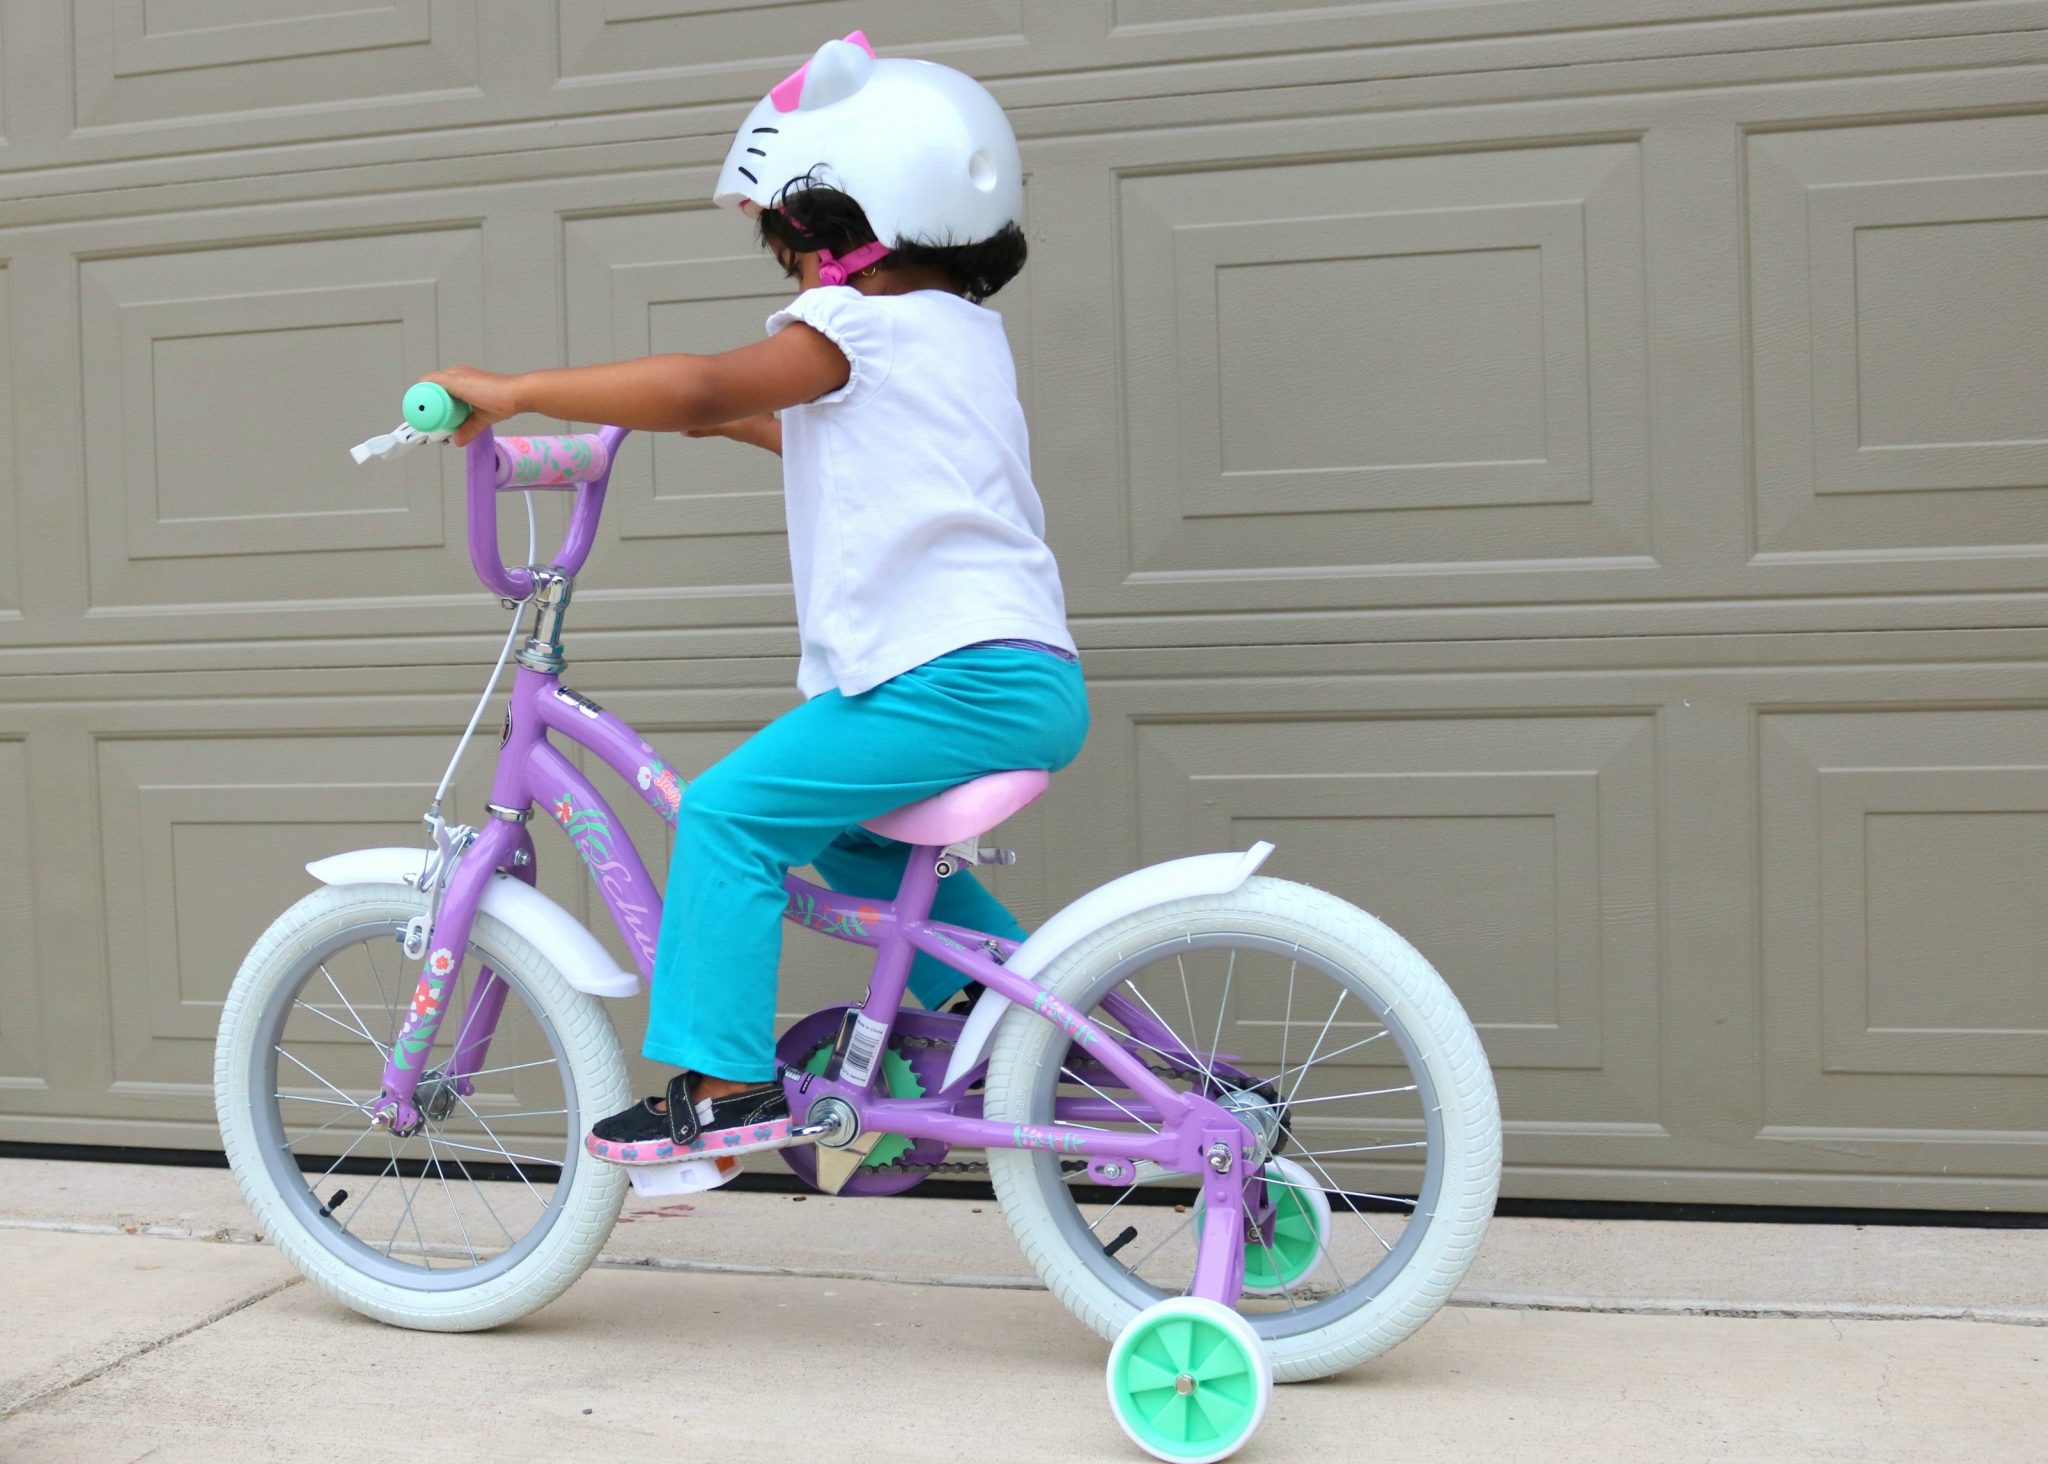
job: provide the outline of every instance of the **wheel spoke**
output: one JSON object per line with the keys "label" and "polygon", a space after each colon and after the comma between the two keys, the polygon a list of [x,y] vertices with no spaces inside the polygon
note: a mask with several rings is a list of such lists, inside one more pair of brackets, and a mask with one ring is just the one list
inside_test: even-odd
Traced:
{"label": "wheel spoke", "polygon": [[472,1265],[480,1264],[481,1260],[469,1235],[463,1216],[445,1177],[445,1168],[436,1152],[434,1135],[428,1129],[425,1133],[431,1159],[440,1185],[454,1215],[465,1245],[469,1251]]}
{"label": "wheel spoke", "polygon": [[1290,1151],[1291,1156],[1297,1158],[1326,1158],[1349,1154],[1427,1147],[1427,1140],[1358,1146],[1326,1151]]}
{"label": "wheel spoke", "polygon": [[1312,1098],[1254,1105],[1258,1110],[1270,1110],[1276,1107],[1287,1111],[1312,1104],[1392,1095],[1419,1091],[1418,1085],[1409,1085],[1343,1094],[1321,1096]]}
{"label": "wheel spoke", "polygon": [[[1393,1247],[1358,1207],[1348,1191],[1333,1190],[1364,1225],[1379,1243],[1385,1252],[1391,1253]],[[1335,1182],[1321,1163],[1312,1156],[1307,1156],[1309,1163],[1326,1182],[1334,1186]]]}
{"label": "wheel spoke", "polygon": [[529,1062],[485,1069],[462,1075],[472,1080],[485,1076],[545,1066],[555,1066],[555,1059],[549,1058]]}
{"label": "wheel spoke", "polygon": [[516,1243],[516,1238],[498,1215],[495,1208],[490,1202],[488,1193],[468,1170],[460,1155],[454,1155],[453,1159],[457,1167],[506,1237],[508,1243]]}
{"label": "wheel spoke", "polygon": [[1407,1207],[1412,1210],[1417,1202],[1414,1198],[1345,1190],[1340,1187],[1327,1187],[1320,1185],[1303,1185],[1268,1175],[1266,1183],[1303,1192],[1312,1192],[1342,1197],[1354,1195],[1358,1197]]}
{"label": "wheel spoke", "polygon": [[388,1051],[365,1031],[358,1027],[342,1021],[317,1007],[303,1001],[295,1000],[293,1004],[295,1008],[304,1010],[333,1024],[352,1035],[364,1038],[384,1057],[388,1060]]}
{"label": "wheel spoke", "polygon": [[1212,1070],[1210,1074],[1212,1085],[1214,1081],[1213,1065],[1220,1046],[1226,1019],[1237,953],[1234,946],[1231,951],[1222,994],[1219,1004],[1218,1018],[1209,1053]]}
{"label": "wheel spoke", "polygon": [[[403,1177],[401,1172],[397,1178],[402,1204],[401,1214],[390,1239],[384,1248],[385,1254],[389,1259],[399,1233],[408,1219],[412,1220],[424,1262],[425,1242],[413,1213],[412,1199],[406,1193]],[[398,1158],[396,1145],[391,1139],[387,1130],[387,1145],[390,1149],[393,1168],[396,1169]],[[425,1180],[425,1173],[423,1168],[419,1181],[415,1184],[414,1193]]]}
{"label": "wheel spoke", "polygon": [[[1193,1064],[1197,1072],[1206,1073],[1198,1055],[1194,1053],[1192,1042],[1183,1042],[1184,1053],[1178,1054],[1167,1053],[1138,1038],[1133,1034],[1126,1034],[1134,1041],[1176,1064]],[[1133,980],[1125,983],[1125,988],[1131,992],[1168,1034],[1178,1037],[1171,1025],[1152,1005]]]}
{"label": "wheel spoke", "polygon": [[1102,1224],[1139,1187],[1134,1183],[1126,1186],[1122,1193],[1088,1227],[1092,1233]]}
{"label": "wheel spoke", "polygon": [[[456,1091],[457,1100],[483,1130],[485,1135],[496,1148],[498,1154],[509,1161],[515,1157],[504,1146],[487,1123],[468,1100]],[[551,1202],[541,1196],[521,1170],[514,1164],[514,1173],[544,1211],[550,1207]],[[529,1162],[560,1165],[562,1160],[533,1159]],[[473,1147],[455,1145],[444,1139],[454,1147]],[[476,1152],[491,1152],[484,1150],[476,1150]]]}
{"label": "wheel spoke", "polygon": [[1196,1211],[1195,1206],[1190,1206],[1186,1218],[1148,1251],[1138,1261],[1127,1266],[1131,1274],[1137,1275],[1145,1264],[1167,1244],[1177,1237],[1193,1224]]}
{"label": "wheel spoke", "polygon": [[[1388,1035],[1384,1029],[1347,1046],[1336,1050],[1321,1059],[1325,1062],[1329,1062],[1350,1052],[1371,1044]],[[1266,1080],[1277,1085],[1287,1076],[1296,1070],[1284,1067]],[[1305,1073],[1310,1064],[1304,1064],[1301,1069]]]}
{"label": "wheel spoke", "polygon": [[338,1114],[324,1123],[294,1139],[289,1139],[278,1145],[282,1149],[288,1151],[298,1143],[316,1137],[343,1120],[346,1114]]}
{"label": "wheel spoke", "polygon": [[292,1054],[285,1051],[281,1045],[274,1045],[275,1051],[314,1078],[339,1097],[367,1115],[368,1111],[361,1103]]}
{"label": "wheel spoke", "polygon": [[[1286,1005],[1283,1017],[1280,1060],[1282,1074],[1288,1071],[1287,1062],[1288,1043],[1291,1030],[1291,1016],[1295,993],[1299,946],[1295,946],[1295,957],[1289,964]],[[1276,1093],[1278,1089],[1279,1076],[1274,1079]]]}
{"label": "wheel spoke", "polygon": [[1086,1087],[1093,1093],[1108,1102],[1132,1120],[1154,1134],[1159,1132],[1158,1127],[1141,1118],[1124,1105],[1087,1080],[1074,1073],[1069,1067],[1062,1066],[1060,1070],[1061,1074]]}
{"label": "wheel spoke", "polygon": [[558,1158],[549,1158],[510,1151],[487,1132],[487,1136],[492,1138],[495,1148],[461,1143],[443,1135],[438,1141],[442,1146],[465,1152],[499,1157],[509,1161],[515,1161],[541,1165],[560,1165],[562,1161]]}
{"label": "wheel spoke", "polygon": [[395,1040],[398,1025],[396,1009],[382,982],[380,972],[374,957],[374,941],[366,940],[360,943],[365,953],[365,959],[379,992],[379,998],[387,1016],[387,1035],[385,1046],[386,1052]]}
{"label": "wheel spoke", "polygon": [[[1178,969],[1189,1016],[1189,1039],[1198,1031],[1199,1024],[1196,1018],[1184,963],[1180,954],[1176,953],[1175,960]],[[1205,1081],[1205,1093],[1214,1087],[1214,1080],[1210,1065],[1199,1052],[1195,1052],[1191,1039],[1187,1044],[1190,1056],[1199,1066]]]}
{"label": "wheel spoke", "polygon": [[381,1055],[389,1059],[389,1049],[387,1044],[380,1044],[369,1031],[367,1026],[329,971],[324,961],[319,968],[329,985],[358,1024],[358,1033],[379,1050]]}
{"label": "wheel spoke", "polygon": [[1288,1096],[1285,1106],[1291,1108],[1294,1104],[1294,1098],[1315,1062],[1323,1040],[1326,1036],[1337,1014],[1350,994],[1348,989],[1340,990],[1337,1000],[1333,1005],[1330,1013],[1318,1035],[1309,1057]]}

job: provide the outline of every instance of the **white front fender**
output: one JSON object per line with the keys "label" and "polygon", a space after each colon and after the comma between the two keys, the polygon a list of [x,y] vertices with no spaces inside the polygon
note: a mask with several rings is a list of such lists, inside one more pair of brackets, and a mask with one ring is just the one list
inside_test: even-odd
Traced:
{"label": "white front fender", "polygon": [[[487,883],[480,907],[537,947],[556,966],[575,989],[605,998],[637,995],[641,986],[637,973],[621,970],[589,930],[549,897],[500,870]],[[305,867],[313,877],[327,885],[398,884],[416,889],[428,852],[416,847],[359,849],[312,862]]]}
{"label": "white front fender", "polygon": [[[1226,893],[1239,887],[1260,867],[1276,846],[1261,840],[1244,853],[1214,853],[1171,860],[1128,873],[1079,897],[1042,924],[1004,963],[1007,971],[1033,981],[1062,953],[1090,933],[1141,910],[1191,896]],[[998,1022],[1013,1003],[990,989],[977,1000],[964,1025],[941,1085],[948,1089],[979,1065]]]}

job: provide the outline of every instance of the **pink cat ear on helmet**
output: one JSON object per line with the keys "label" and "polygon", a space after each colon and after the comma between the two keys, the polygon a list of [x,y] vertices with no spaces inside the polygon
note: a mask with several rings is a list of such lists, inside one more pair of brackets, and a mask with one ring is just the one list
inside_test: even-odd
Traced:
{"label": "pink cat ear on helmet", "polygon": [[[831,52],[822,51],[770,90],[769,97],[778,112],[796,111],[807,99],[811,106],[819,106],[851,94],[867,79],[865,71],[855,71],[851,67],[837,68],[830,72],[825,69],[830,63]],[[865,52],[869,63],[876,59],[874,50],[863,31],[857,30],[844,37],[844,41]],[[814,64],[820,67],[819,84],[806,99],[806,86]],[[843,69],[847,74],[836,74]]]}

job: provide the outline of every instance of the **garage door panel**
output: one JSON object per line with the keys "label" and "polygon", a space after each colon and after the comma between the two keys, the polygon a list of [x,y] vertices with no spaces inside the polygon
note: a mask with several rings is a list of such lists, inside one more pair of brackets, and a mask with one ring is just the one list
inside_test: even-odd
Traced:
{"label": "garage door panel", "polygon": [[[1656,854],[1651,820],[1634,813],[1654,798],[1654,733],[1651,718],[1523,716],[1295,721],[1175,719],[1131,713],[1138,806],[1149,860],[1270,839],[1279,846],[1268,871],[1327,889],[1368,909],[1406,937],[1446,975],[1474,1017],[1517,1120],[1533,1135],[1559,1123],[1657,1123],[1659,1115]],[[1117,705],[1095,711],[1099,727]]]}
{"label": "garage door panel", "polygon": [[[6,530],[0,541],[0,621],[17,618],[22,610],[21,561],[25,541],[17,472],[0,473],[0,527]],[[15,464],[15,344],[18,338],[14,322],[15,276],[5,260],[0,260],[0,463]]]}
{"label": "garage door panel", "polygon": [[341,449],[392,418],[391,383],[477,346],[481,307],[479,230],[457,229],[165,250],[81,261],[78,272],[87,418],[119,427],[86,435],[84,454],[90,529],[92,608],[343,599],[416,592],[444,561],[451,515],[460,514],[460,463],[453,455],[422,452],[359,469]]}
{"label": "garage door panel", "polygon": [[478,80],[479,0],[387,0],[369,6],[342,0],[272,0],[257,12],[234,0],[78,0],[74,12],[75,128],[82,130],[143,127],[168,121],[373,100],[387,105],[411,95],[476,87]]}
{"label": "garage door panel", "polygon": [[2005,549],[2038,565],[2048,508],[2048,401],[2038,387],[2048,369],[2048,250],[2048,116],[2029,116],[1766,135],[1750,143],[1748,177],[1752,293],[1757,547],[1761,554],[1856,558],[1880,549]]}
{"label": "garage door panel", "polygon": [[1416,576],[1414,562],[1481,574],[1508,560],[1649,554],[1641,165],[1634,142],[1138,174],[1120,181],[1122,336],[1133,543],[1129,573],[1267,569],[1294,577],[1303,566],[1343,566],[1366,604],[1383,594],[1442,594],[1450,572]]}
{"label": "garage door panel", "polygon": [[707,70],[705,57],[717,57],[720,72],[792,58],[792,65],[809,56],[820,40],[868,26],[884,54],[928,55],[935,45],[956,51],[1005,41],[1020,45],[1025,27],[1024,0],[914,0],[890,5],[885,17],[855,0],[605,0],[559,0],[560,76],[580,80],[659,69],[685,72]]}
{"label": "garage door panel", "polygon": [[[210,1101],[211,1050],[226,992],[244,956],[272,919],[315,887],[303,868],[308,861],[351,848],[424,844],[419,820],[449,745],[448,737],[310,734],[268,736],[104,738],[97,745],[107,960],[107,995],[115,1093],[131,1083],[185,1088],[189,1102]],[[450,802],[482,804],[482,784],[468,798]],[[260,721],[244,709],[230,721]]]}
{"label": "garage door panel", "polygon": [[0,845],[19,854],[12,876],[0,884],[0,1094],[44,1089],[44,1036],[38,978],[35,909],[36,844],[29,815],[29,765],[26,739],[0,737]]}
{"label": "garage door panel", "polygon": [[[2039,975],[2047,931],[2038,894],[2048,876],[2048,714],[2035,708],[1975,710],[1853,710],[1769,713],[1760,729],[1766,1124],[1866,1132],[1876,1142],[1908,1129],[1996,1133],[2041,1128],[2040,1079],[2048,1074],[2048,1000]],[[2048,1145],[2030,1172],[2048,1172]]]}

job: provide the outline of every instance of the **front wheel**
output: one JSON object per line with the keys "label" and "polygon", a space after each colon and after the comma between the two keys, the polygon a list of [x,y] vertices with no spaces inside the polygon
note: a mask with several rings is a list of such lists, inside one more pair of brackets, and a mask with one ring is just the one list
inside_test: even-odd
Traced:
{"label": "front wheel", "polygon": [[386,1323],[423,1330],[462,1331],[493,1327],[536,1310],[563,1292],[593,1261],[616,1220],[628,1182],[624,1170],[589,1159],[581,1145],[588,1123],[630,1102],[625,1063],[601,1002],[574,989],[542,952],[489,914],[478,914],[449,1021],[431,1056],[445,1062],[459,1036],[453,1018],[474,1010],[465,1000],[487,966],[505,987],[485,1064],[465,1087],[430,1069],[420,1085],[421,1125],[403,1136],[368,1125],[391,1043],[419,975],[398,944],[408,921],[428,910],[427,896],[403,886],[357,885],[320,889],[282,914],[246,957],[224,1005],[215,1063],[216,1107],[229,1164],[259,1225],[305,1277],[337,1301]]}
{"label": "front wheel", "polygon": [[[1280,1382],[1328,1375],[1393,1347],[1440,1309],[1473,1260],[1497,1197],[1502,1136],[1495,1088],[1477,1034],[1447,984],[1412,946],[1375,918],[1323,890],[1258,876],[1227,894],[1198,896],[1143,910],[1092,933],[1055,959],[1038,984],[1084,1014],[1174,1088],[1204,1094],[1246,1122],[1259,1146],[1257,1178],[1248,1180],[1246,1293],[1235,1308],[1266,1347]],[[1096,1333],[1113,1340],[1142,1312],[1190,1288],[1204,1208],[1190,1176],[1140,1169],[1138,1184],[1098,1188],[1084,1167],[1046,1150],[992,1149],[987,1157],[1002,1210],[1025,1254],[1054,1295]],[[1115,1153],[1114,1136],[1153,1132],[1157,1117],[1054,1024],[1020,1007],[1005,1014],[992,1046],[986,1082],[988,1117],[1001,1121],[1089,1133],[1089,1152]]]}

